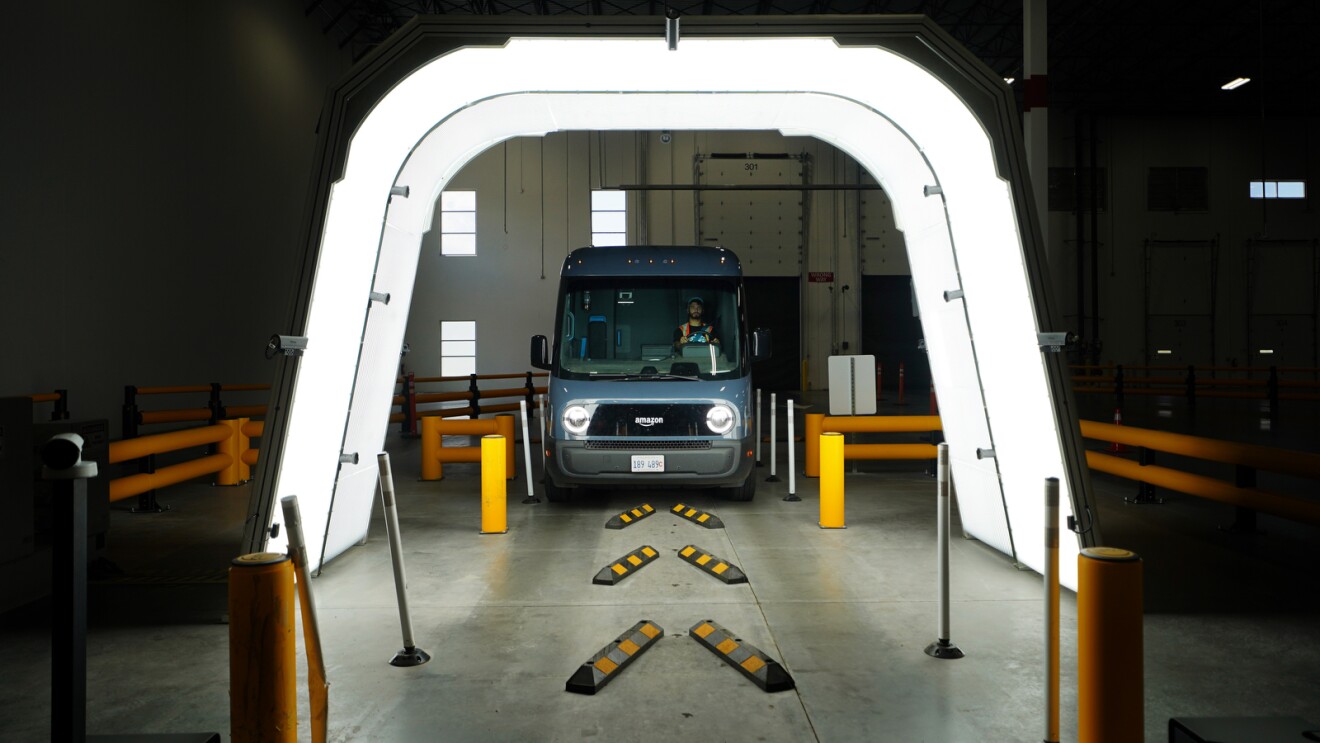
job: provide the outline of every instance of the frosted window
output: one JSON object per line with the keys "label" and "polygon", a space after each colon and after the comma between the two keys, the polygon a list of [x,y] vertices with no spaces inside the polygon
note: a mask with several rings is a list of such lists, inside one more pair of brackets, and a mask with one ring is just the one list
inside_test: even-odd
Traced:
{"label": "frosted window", "polygon": [[609,191],[597,190],[592,192],[592,207],[593,211],[624,211],[626,208],[626,193],[622,191]]}
{"label": "frosted window", "polygon": [[476,191],[444,191],[441,195],[441,254],[447,256],[474,256],[476,252]]}
{"label": "frosted window", "polygon": [[467,376],[475,373],[475,359],[471,357],[442,358],[441,371],[441,376]]}
{"label": "frosted window", "polygon": [[591,244],[596,247],[627,246],[626,231],[627,216],[626,207],[626,193],[621,191],[594,190],[591,196],[592,210],[591,214],[592,236]]}
{"label": "frosted window", "polygon": [[1249,185],[1249,194],[1251,199],[1305,199],[1305,181],[1251,181]]}
{"label": "frosted window", "polygon": [[456,376],[476,374],[475,358],[476,352],[476,332],[475,321],[441,321],[441,376]]}
{"label": "frosted window", "polygon": [[475,356],[475,341],[442,341],[442,355],[447,357],[450,356]]}
{"label": "frosted window", "polygon": [[1301,199],[1305,198],[1305,182],[1301,181],[1280,181],[1278,184],[1278,198],[1284,198]]}

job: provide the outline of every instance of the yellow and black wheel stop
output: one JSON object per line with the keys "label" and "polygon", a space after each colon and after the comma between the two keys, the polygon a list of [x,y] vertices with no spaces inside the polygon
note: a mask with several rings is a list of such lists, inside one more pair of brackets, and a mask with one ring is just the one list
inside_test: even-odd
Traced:
{"label": "yellow and black wheel stop", "polygon": [[658,558],[659,554],[652,546],[643,545],[601,569],[593,579],[593,584],[606,585],[615,585],[641,568]]}
{"label": "yellow and black wheel stop", "polygon": [[652,515],[655,511],[653,507],[648,504],[642,504],[642,505],[611,517],[606,523],[605,528],[610,529],[622,529],[637,522],[642,519]]}
{"label": "yellow and black wheel stop", "polygon": [[708,552],[694,545],[688,545],[679,551],[679,555],[682,559],[728,584],[747,583],[747,578],[745,574],[739,567]]}
{"label": "yellow and black wheel stop", "polygon": [[660,625],[643,619],[598,652],[579,667],[565,684],[565,691],[582,694],[593,695],[613,679],[627,666],[662,637],[664,632]]}
{"label": "yellow and black wheel stop", "polygon": [[776,692],[790,690],[795,687],[795,682],[789,673],[776,661],[713,621],[706,619],[689,629],[690,636],[751,680],[765,692]]}
{"label": "yellow and black wheel stop", "polygon": [[720,518],[712,514],[690,507],[685,504],[680,503],[671,508],[672,513],[699,525],[709,529],[720,529],[724,528],[724,524]]}

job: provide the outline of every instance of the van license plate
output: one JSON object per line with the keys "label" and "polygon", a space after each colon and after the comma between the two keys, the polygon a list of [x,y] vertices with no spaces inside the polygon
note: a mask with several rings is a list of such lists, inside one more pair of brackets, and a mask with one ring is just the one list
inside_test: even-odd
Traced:
{"label": "van license plate", "polygon": [[665,472],[664,455],[632,455],[631,460],[631,471],[635,473],[642,472]]}

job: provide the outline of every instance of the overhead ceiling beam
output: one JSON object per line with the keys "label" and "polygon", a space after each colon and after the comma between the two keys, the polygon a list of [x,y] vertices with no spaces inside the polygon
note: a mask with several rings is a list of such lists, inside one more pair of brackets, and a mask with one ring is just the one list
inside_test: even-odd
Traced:
{"label": "overhead ceiling beam", "polygon": [[334,28],[356,4],[356,0],[348,0],[332,18],[328,23],[324,25],[322,30],[323,34],[328,34],[330,30]]}

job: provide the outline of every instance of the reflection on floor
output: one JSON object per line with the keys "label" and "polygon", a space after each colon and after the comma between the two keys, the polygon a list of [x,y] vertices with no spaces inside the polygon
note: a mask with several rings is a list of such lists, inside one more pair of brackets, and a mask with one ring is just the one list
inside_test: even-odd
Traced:
{"label": "reflection on floor", "polygon": [[[329,564],[314,584],[331,684],[331,740],[670,740],[979,741],[1040,740],[1043,730],[1041,579],[992,549],[958,536],[952,546],[952,638],[968,655],[958,661],[937,661],[921,652],[935,637],[934,483],[919,464],[849,465],[846,531],[819,530],[816,481],[798,477],[799,503],[783,502],[788,483],[762,483],[753,503],[723,502],[699,491],[621,490],[569,505],[523,505],[523,477],[509,483],[508,535],[478,536],[480,480],[475,465],[447,465],[441,483],[417,483],[419,442],[390,436],[416,640],[435,660],[412,670],[387,665],[401,644],[388,548],[378,512],[367,542]],[[1133,484],[1096,476],[1097,501],[1106,542],[1141,553],[1146,567],[1145,675],[1147,740],[1164,740],[1169,716],[1280,715],[1320,720],[1320,560],[1315,529],[1261,515],[1259,534],[1232,534],[1216,528],[1232,519],[1232,508],[1170,493],[1161,506],[1126,506]],[[115,510],[106,556],[121,570],[92,586],[94,625],[88,641],[89,730],[98,733],[228,731],[228,684],[224,570],[237,548],[249,489],[186,485],[161,494],[173,510],[153,517]],[[5,741],[48,738],[49,642],[39,607],[6,616],[1,643],[0,713]],[[711,618],[786,666],[797,682],[794,690],[768,695],[686,635],[690,626]],[[662,626],[666,635],[595,697],[567,694],[563,684],[583,661],[642,618]],[[1063,592],[1063,739],[1075,740],[1075,603]],[[674,556],[689,543],[727,559],[747,573],[748,584],[726,585]],[[600,568],[643,544],[655,547],[661,557],[614,587],[591,583]],[[720,516],[727,528],[706,531],[667,512],[679,500]],[[622,531],[602,528],[608,516],[646,502],[661,512]],[[308,740],[306,700],[301,702],[302,739]],[[783,450],[777,474],[787,480]]]}

